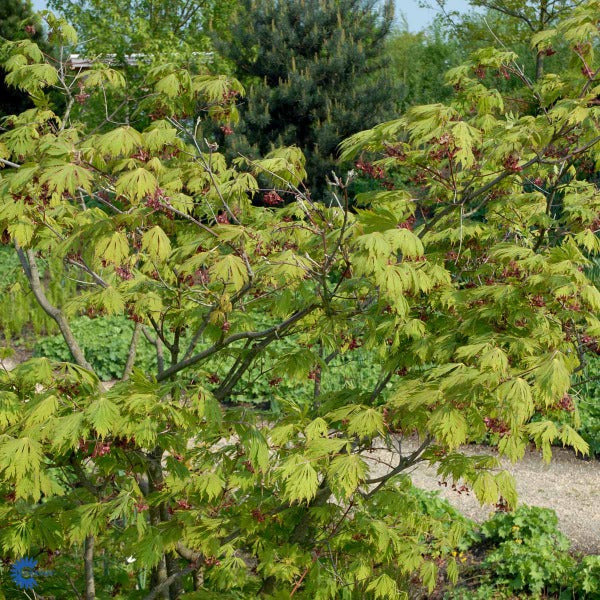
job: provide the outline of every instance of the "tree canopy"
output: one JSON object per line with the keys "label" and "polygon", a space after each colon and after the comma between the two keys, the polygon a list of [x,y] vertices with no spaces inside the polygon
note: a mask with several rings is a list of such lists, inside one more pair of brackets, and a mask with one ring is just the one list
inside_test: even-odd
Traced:
{"label": "tree canopy", "polygon": [[[34,14],[30,0],[0,0],[0,40],[11,40],[28,38],[32,39],[44,47],[42,25],[41,20]],[[31,101],[26,93],[21,92],[12,87],[5,84],[4,79],[7,73],[0,69],[0,118],[6,115],[20,112],[31,105]]]}
{"label": "tree canopy", "polygon": [[[486,45],[502,43],[512,50],[517,50],[521,53],[520,60],[533,58],[533,67],[529,76],[535,80],[541,78],[544,72],[544,65],[548,57],[553,55],[547,52],[547,48],[535,35],[549,30],[560,20],[569,16],[574,8],[583,0],[468,0],[471,6],[479,11],[461,15],[456,11],[447,11],[445,0],[436,0],[436,4],[442,9],[445,21],[458,35],[467,48],[472,48],[473,44]],[[536,44],[529,44],[532,37],[537,40]],[[561,44],[561,39],[555,41]]]}
{"label": "tree canopy", "polygon": [[215,30],[223,34],[227,31],[229,16],[235,5],[235,0],[114,0],[110,2],[99,0],[49,0],[48,5],[53,9],[68,16],[69,21],[75,25],[79,35],[79,43],[88,56],[93,57],[98,54],[115,54],[119,55],[142,53],[161,56],[164,63],[173,52],[185,53],[211,50],[210,37],[211,31]]}

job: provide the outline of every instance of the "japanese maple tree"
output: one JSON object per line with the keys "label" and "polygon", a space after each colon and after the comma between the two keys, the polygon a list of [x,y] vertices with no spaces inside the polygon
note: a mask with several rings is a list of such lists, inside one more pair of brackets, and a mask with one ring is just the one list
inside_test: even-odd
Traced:
{"label": "japanese maple tree", "polygon": [[[38,304],[58,325],[72,356],[71,363],[34,358],[0,375],[0,545],[6,557],[34,556],[55,575],[37,580],[43,594],[69,585],[85,598],[398,598],[419,584],[432,591],[442,575],[455,582],[459,568],[452,554],[464,530],[460,522],[429,515],[411,491],[409,470],[419,462],[435,466],[441,478],[463,482],[485,503],[511,507],[517,502],[513,481],[493,456],[466,456],[459,447],[487,436],[500,453],[518,461],[531,441],[550,459],[552,442],[588,450],[577,432],[577,398],[570,381],[582,367],[586,346],[598,345],[600,293],[586,276],[586,267],[598,248],[600,202],[596,186],[579,175],[597,162],[600,64],[593,53],[599,38],[600,1],[590,0],[532,43],[551,46],[554,35],[570,41],[571,69],[529,82],[511,52],[487,49],[447,75],[456,92],[450,103],[416,107],[399,119],[353,136],[342,145],[343,154],[385,183],[387,189],[349,196],[353,173],[330,176],[335,200],[329,207],[314,202],[304,186],[304,159],[297,147],[277,148],[259,161],[240,156],[228,164],[217,147],[196,136],[204,119],[231,120],[244,89],[233,78],[191,74],[168,63],[152,68],[140,109],[155,119],[145,131],[110,121],[91,129],[69,117],[79,94],[100,95],[124,83],[119,73],[101,62],[85,72],[72,72],[63,62],[49,62],[31,40],[6,43],[4,49],[8,83],[30,92],[36,107],[6,120],[0,138],[0,222],[3,243],[13,245]],[[123,379],[109,389],[99,380],[70,326],[79,314],[125,315],[135,323]],[[509,113],[499,92],[482,84],[481,70],[497,71],[520,79],[539,109],[532,116]],[[63,259],[62,277],[79,281],[78,293],[60,307],[48,300],[39,260],[51,255]],[[50,36],[67,54],[75,33],[66,23],[47,15]],[[135,368],[136,349],[142,338],[155,345],[156,372]],[[263,403],[238,402],[240,392],[257,382],[265,382]],[[384,447],[391,461],[382,475],[371,474],[373,449]],[[377,374],[375,382],[355,377],[356,355]],[[65,114],[53,112],[48,91],[65,94]]]}

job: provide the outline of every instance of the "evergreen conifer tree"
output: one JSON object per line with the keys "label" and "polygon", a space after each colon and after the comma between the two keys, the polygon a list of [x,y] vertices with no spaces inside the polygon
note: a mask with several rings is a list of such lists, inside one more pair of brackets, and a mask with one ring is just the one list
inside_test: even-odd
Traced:
{"label": "evergreen conifer tree", "polygon": [[232,25],[231,41],[221,45],[221,51],[235,66],[235,74],[246,86],[248,95],[240,107],[241,121],[233,134],[225,128],[225,144],[231,154],[260,155],[270,151],[273,145],[297,144],[306,155],[310,186],[314,194],[322,195],[328,174],[335,168],[336,148],[343,138],[393,115],[398,96],[386,64],[385,43],[393,21],[393,2],[376,0],[243,0]]}

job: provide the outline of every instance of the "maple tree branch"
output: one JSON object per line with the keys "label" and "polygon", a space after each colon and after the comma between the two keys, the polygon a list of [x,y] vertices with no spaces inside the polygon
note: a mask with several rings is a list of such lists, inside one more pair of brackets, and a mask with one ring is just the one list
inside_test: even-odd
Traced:
{"label": "maple tree branch", "polygon": [[523,21],[534,33],[537,29],[529,18],[524,14],[513,10],[505,6],[504,2],[492,2],[480,0],[479,5],[489,9],[494,10],[501,13]]}
{"label": "maple tree branch", "polygon": [[15,241],[15,248],[20,262],[31,289],[38,303],[44,311],[49,316],[56,322],[67,345],[74,359],[78,365],[94,373],[93,368],[86,359],[83,351],[74,336],[67,320],[60,309],[53,306],[46,296],[40,278],[39,271],[37,266],[34,252],[31,250],[24,251]]}
{"label": "maple tree branch", "polygon": [[433,441],[433,436],[428,435],[419,447],[405,459],[400,456],[399,464],[389,472],[382,476],[375,478],[366,480],[365,484],[378,484],[369,492],[363,495],[366,500],[371,497],[381,489],[387,482],[390,479],[418,462],[422,461],[422,454],[425,450]]}
{"label": "maple tree branch", "polygon": [[272,327],[261,331],[247,332],[240,332],[229,336],[223,340],[214,344],[208,348],[195,355],[183,360],[160,373],[157,378],[159,382],[167,379],[178,372],[211,356],[236,341],[243,340],[261,339],[273,336],[272,339],[275,339],[292,325],[312,312],[318,307],[315,303],[296,312],[286,320]]}
{"label": "maple tree branch", "polygon": [[94,271],[81,259],[81,263],[77,260],[73,259],[66,259],[68,263],[79,268],[92,277],[97,284],[104,288],[110,287],[110,285],[98,274]]}
{"label": "maple tree branch", "polygon": [[190,562],[198,563],[203,561],[203,556],[201,552],[194,551],[186,547],[182,542],[178,542],[175,548],[175,550],[181,557]]}
{"label": "maple tree branch", "polygon": [[240,356],[242,356],[245,351],[246,355],[241,362],[234,364],[227,377],[219,389],[214,392],[214,396],[219,400],[227,398],[233,390],[235,386],[250,367],[255,358],[275,339],[276,334],[272,334],[266,337],[263,341],[249,348],[245,348]]}
{"label": "maple tree branch", "polygon": [[153,600],[158,597],[161,593],[169,588],[173,583],[194,570],[197,566],[188,565],[188,566],[172,574],[163,581],[158,585],[146,596],[144,600]]}
{"label": "maple tree branch", "polygon": [[13,168],[20,168],[20,165],[6,159],[0,158],[0,163],[6,166]]}
{"label": "maple tree branch", "polygon": [[135,361],[138,343],[140,335],[142,328],[141,323],[136,322],[133,331],[129,349],[127,358],[122,377],[122,381],[128,380],[133,368]]}

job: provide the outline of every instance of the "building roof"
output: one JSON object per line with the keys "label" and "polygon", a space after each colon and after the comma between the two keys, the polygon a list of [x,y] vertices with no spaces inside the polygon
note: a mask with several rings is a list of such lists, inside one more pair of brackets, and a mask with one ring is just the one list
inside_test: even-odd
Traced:
{"label": "building roof", "polygon": [[[136,66],[144,62],[149,62],[149,57],[142,53],[126,54],[122,58],[114,54],[101,55],[95,58],[89,58],[79,54],[71,54],[68,61],[69,66],[73,70],[81,70],[90,69],[96,62],[102,62],[108,65],[122,65],[124,63],[129,66]],[[213,52],[195,52],[191,55],[200,55],[208,62],[212,60],[213,56]]]}

